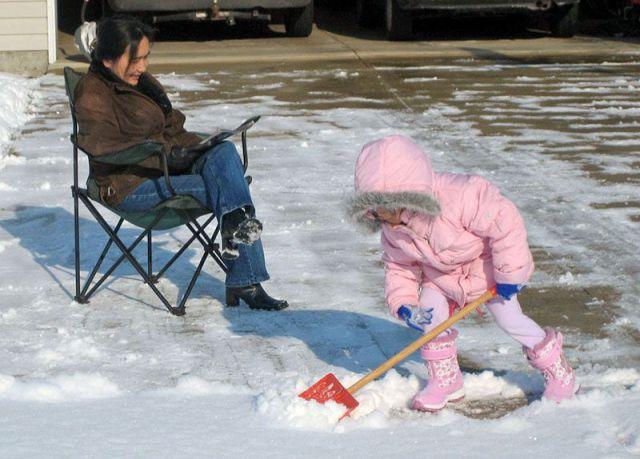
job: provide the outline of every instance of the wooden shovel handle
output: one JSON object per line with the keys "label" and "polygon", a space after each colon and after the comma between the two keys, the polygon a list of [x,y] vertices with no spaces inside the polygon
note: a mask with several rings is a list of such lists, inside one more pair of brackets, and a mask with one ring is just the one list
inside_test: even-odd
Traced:
{"label": "wooden shovel handle", "polygon": [[496,296],[495,288],[484,293],[481,297],[469,304],[428,333],[423,335],[418,339],[409,345],[351,386],[347,389],[349,393],[353,394],[370,382],[383,374],[398,363],[406,358],[422,346],[431,340],[475,310],[484,303],[490,300]]}

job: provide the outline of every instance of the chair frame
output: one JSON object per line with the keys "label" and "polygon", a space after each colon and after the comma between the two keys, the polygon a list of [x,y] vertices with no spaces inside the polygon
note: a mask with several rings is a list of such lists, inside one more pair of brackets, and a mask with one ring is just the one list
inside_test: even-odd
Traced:
{"label": "chair frame", "polygon": [[[219,221],[210,237],[205,230],[216,217],[208,208],[205,222],[201,224],[193,214],[183,209],[173,209],[179,214],[183,216],[191,235],[187,241],[157,272],[153,272],[153,230],[170,209],[164,208],[151,223],[145,226],[134,242],[127,246],[117,234],[126,219],[121,215],[116,225],[112,228],[93,203],[87,188],[80,188],[78,177],[78,151],[82,149],[77,144],[78,127],[73,98],[75,86],[70,84],[71,77],[77,77],[78,73],[65,66],[65,88],[68,95],[73,127],[70,139],[73,146],[73,183],[71,190],[74,203],[75,301],[82,304],[88,303],[90,298],[126,258],[170,313],[179,317],[186,313],[186,303],[209,255],[226,274],[229,270],[222,258],[219,244],[214,242],[220,233]],[[155,285],[171,266],[196,240],[202,245],[204,252],[184,293],[174,307]],[[109,237],[90,273],[83,284],[80,273],[80,202],[82,202]],[[94,280],[112,245],[116,246],[122,254],[94,283]],[[166,202],[177,197],[191,196],[177,194],[172,186],[167,163],[166,153],[161,151],[160,155],[164,166],[164,180],[172,195]],[[145,269],[132,252],[145,237],[147,241],[147,265]],[[243,169],[245,174],[249,165],[247,142],[247,130],[241,131]],[[246,176],[247,183],[251,184],[251,176]],[[100,202],[106,209],[111,210],[104,203]]]}

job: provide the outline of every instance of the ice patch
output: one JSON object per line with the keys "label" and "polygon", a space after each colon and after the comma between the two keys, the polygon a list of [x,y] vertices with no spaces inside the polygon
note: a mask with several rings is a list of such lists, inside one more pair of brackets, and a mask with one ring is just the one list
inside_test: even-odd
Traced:
{"label": "ice patch", "polygon": [[21,381],[12,376],[0,375],[0,398],[22,401],[53,402],[62,402],[106,398],[116,396],[121,393],[119,387],[99,374],[75,373],[77,374],[59,376],[54,378],[41,380]]}
{"label": "ice patch", "polygon": [[210,82],[215,80],[208,79],[206,82],[197,77],[203,74],[192,74],[187,78],[182,74],[177,74],[173,72],[168,74],[160,74],[156,76],[163,86],[174,91],[191,91],[195,92],[200,91],[205,91],[210,89],[209,84],[216,84]]}
{"label": "ice patch", "polygon": [[0,394],[1,394],[7,390],[14,384],[15,380],[15,378],[11,376],[5,375],[0,374]]}
{"label": "ice patch", "polygon": [[420,77],[406,78],[405,77],[404,82],[409,83],[421,83],[430,82],[438,80],[438,79],[437,75],[433,77]]}
{"label": "ice patch", "polygon": [[510,347],[508,346],[499,346],[496,351],[499,354],[507,355],[510,351]]}
{"label": "ice patch", "polygon": [[559,283],[562,284],[568,285],[575,284],[575,280],[573,274],[570,272],[566,272],[566,273],[560,276],[558,280]]}
{"label": "ice patch", "polygon": [[103,357],[103,353],[96,347],[95,342],[91,336],[79,339],[73,339],[62,343],[55,349],[46,349],[39,352],[36,357],[41,363],[48,364],[70,360],[72,361],[85,359],[92,360],[97,360]]}
{"label": "ice patch", "polygon": [[462,112],[459,108],[442,104],[435,104],[427,110],[423,112],[423,116],[430,118],[434,118],[443,117],[462,114]]}
{"label": "ice patch", "polygon": [[16,309],[12,308],[10,308],[6,311],[0,312],[0,319],[4,322],[10,321],[16,318],[18,314],[17,313]]}
{"label": "ice patch", "polygon": [[255,88],[257,90],[265,90],[276,89],[284,87],[284,83],[274,83],[270,84],[256,85]]}

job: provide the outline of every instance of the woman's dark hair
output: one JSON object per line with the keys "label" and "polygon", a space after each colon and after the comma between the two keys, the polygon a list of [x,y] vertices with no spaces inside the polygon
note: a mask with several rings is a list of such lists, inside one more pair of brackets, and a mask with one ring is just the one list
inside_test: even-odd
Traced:
{"label": "woman's dark hair", "polygon": [[97,24],[96,37],[96,43],[91,55],[92,61],[100,63],[104,60],[115,60],[124,54],[127,46],[130,46],[129,55],[130,60],[135,59],[140,42],[144,36],[150,41],[153,41],[155,30],[141,21],[131,16],[123,15],[115,15],[102,20]]}

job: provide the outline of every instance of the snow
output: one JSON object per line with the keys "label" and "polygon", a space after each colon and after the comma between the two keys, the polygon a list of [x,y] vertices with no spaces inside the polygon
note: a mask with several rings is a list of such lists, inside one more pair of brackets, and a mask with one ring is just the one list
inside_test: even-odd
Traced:
{"label": "snow", "polygon": [[478,375],[469,374],[464,377],[464,383],[467,399],[476,400],[487,398],[504,398],[521,396],[525,394],[522,388],[514,384],[509,383],[507,379],[498,377],[492,371],[484,371]]}
{"label": "snow", "polygon": [[[232,72],[159,75],[193,130],[206,131],[217,125],[234,126],[253,113],[265,115],[250,133],[252,189],[260,219],[265,223],[264,242],[272,278],[265,287],[276,296],[287,297],[291,308],[275,314],[223,306],[222,273],[208,264],[183,318],[170,317],[127,265],[85,305],[74,303],[71,179],[70,120],[61,76],[28,79],[0,74],[0,411],[0,457],[332,457],[353,456],[514,457],[628,457],[640,454],[640,358],[636,338],[640,324],[637,249],[640,245],[633,207],[599,208],[592,203],[637,202],[637,183],[627,181],[597,182],[582,170],[583,163],[624,175],[638,167],[632,133],[638,123],[638,63],[509,65],[462,64],[366,69],[309,69],[237,75]],[[531,398],[530,403],[498,419],[472,419],[451,408],[433,416],[409,411],[410,398],[425,383],[426,371],[417,354],[357,392],[358,409],[340,422],[344,408],[332,402],[322,405],[296,396],[330,371],[347,387],[418,336],[389,318],[382,303],[382,270],[377,238],[360,234],[346,224],[341,205],[352,184],[353,162],[362,143],[393,132],[404,132],[428,148],[437,169],[480,173],[500,185],[522,210],[533,246],[552,254],[553,263],[540,262],[530,288],[591,292],[582,315],[606,311],[595,333],[566,322],[548,324],[562,326],[569,360],[574,364],[582,389],[575,399],[559,405],[539,399],[544,380],[527,365],[520,349],[487,318],[470,318],[460,325],[460,353],[481,370],[463,373],[468,402]],[[172,298],[182,292],[200,252],[190,249],[187,261],[170,270],[158,287]],[[103,240],[99,227],[82,213],[82,261],[86,266],[97,257]],[[185,230],[155,235],[157,260],[168,259],[186,237]],[[419,108],[412,113],[398,107],[395,97],[368,90],[380,74],[392,91]],[[302,104],[289,93],[294,84],[308,96]],[[604,285],[617,293],[603,298],[597,290]],[[209,92],[224,89],[222,100],[210,100]],[[135,229],[125,225],[121,235],[130,241]],[[607,148],[620,148],[620,154],[600,154]],[[507,97],[504,88],[516,88],[517,96]],[[563,159],[580,151],[580,162]],[[585,102],[595,93],[597,104]]]}
{"label": "snow", "polygon": [[0,398],[21,401],[50,402],[62,402],[114,397],[121,393],[117,386],[99,374],[71,374],[41,380],[24,382],[18,381],[12,376],[0,375]]}
{"label": "snow", "polygon": [[[21,162],[14,157],[7,155],[11,141],[16,134],[18,130],[30,117],[29,107],[31,99],[33,96],[31,89],[33,82],[27,79],[0,73],[0,171],[8,164],[17,164]],[[4,190],[11,189],[9,185],[0,182],[0,191]]]}

